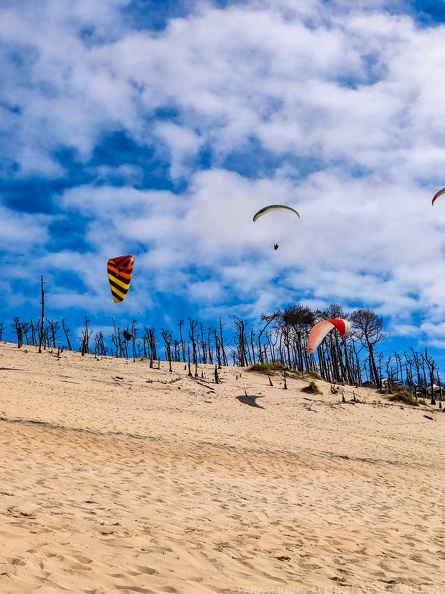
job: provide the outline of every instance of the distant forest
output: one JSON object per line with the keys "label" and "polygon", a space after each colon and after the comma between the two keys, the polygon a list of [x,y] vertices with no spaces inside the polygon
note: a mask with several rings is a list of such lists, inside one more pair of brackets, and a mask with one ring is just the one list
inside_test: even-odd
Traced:
{"label": "distant forest", "polygon": [[[217,324],[206,325],[196,319],[179,320],[176,333],[170,329],[141,326],[134,320],[129,328],[120,328],[113,319],[114,332],[107,338],[101,330],[93,336],[88,317],[84,319],[84,326],[79,336],[73,340],[65,319],[58,321],[45,318],[42,298],[42,318],[38,321],[23,321],[16,317],[11,324],[19,348],[25,344],[47,348],[77,350],[84,354],[125,358],[144,358],[153,363],[162,359],[169,362],[182,362],[194,367],[196,376],[198,364],[212,364],[218,367],[229,365],[247,367],[257,364],[279,364],[287,369],[318,374],[324,380],[334,384],[363,385],[392,389],[407,387],[415,396],[431,394],[432,398],[436,389],[442,394],[441,381],[436,363],[426,349],[422,352],[411,351],[385,356],[376,349],[384,339],[383,319],[370,309],[359,309],[346,314],[339,305],[333,304],[325,311],[315,310],[299,305],[292,305],[268,315],[262,315],[258,329],[254,330],[251,322],[234,316],[230,326],[221,317]],[[319,320],[344,317],[351,322],[351,332],[343,338],[335,330],[329,333],[314,354],[307,354],[306,345],[310,329]],[[0,341],[7,326],[0,321]]]}

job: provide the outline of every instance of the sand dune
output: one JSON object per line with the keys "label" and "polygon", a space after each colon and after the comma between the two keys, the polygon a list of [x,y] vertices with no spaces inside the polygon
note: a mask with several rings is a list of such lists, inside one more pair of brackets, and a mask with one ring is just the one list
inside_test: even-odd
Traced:
{"label": "sand dune", "polygon": [[305,380],[288,378],[286,391],[281,377],[275,376],[271,387],[266,377],[233,367],[220,370],[221,384],[213,383],[213,366],[199,366],[199,380],[189,378],[183,364],[174,364],[173,374],[163,362],[160,369],[150,369],[147,361],[120,360],[47,350],[39,355],[36,348],[0,343],[0,592],[89,592],[193,593],[256,592],[445,592],[445,529],[444,476],[445,415],[438,407],[416,408],[390,403],[370,389],[354,389],[359,402],[352,403],[353,387],[345,387],[346,404],[323,382],[317,382],[324,394],[311,396],[301,392]]}

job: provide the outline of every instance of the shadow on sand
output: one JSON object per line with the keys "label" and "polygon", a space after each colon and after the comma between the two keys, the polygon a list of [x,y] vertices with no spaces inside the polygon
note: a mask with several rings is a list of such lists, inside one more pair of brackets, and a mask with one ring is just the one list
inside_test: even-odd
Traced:
{"label": "shadow on sand", "polygon": [[264,396],[255,396],[241,395],[243,396],[238,396],[236,397],[240,402],[248,405],[254,407],[264,409],[265,407],[259,405],[256,401],[257,398],[261,398]]}

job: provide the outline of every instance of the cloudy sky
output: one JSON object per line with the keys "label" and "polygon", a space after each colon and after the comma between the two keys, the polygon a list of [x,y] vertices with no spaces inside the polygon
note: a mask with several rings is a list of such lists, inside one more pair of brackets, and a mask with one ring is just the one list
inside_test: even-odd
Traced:
{"label": "cloudy sky", "polygon": [[[387,338],[381,349],[389,353],[428,346],[445,368],[445,262],[445,197],[431,206],[432,195],[445,184],[445,1],[371,0],[173,0],[3,0],[0,9],[0,189],[1,321],[37,319],[40,314],[40,278],[45,277],[47,317],[57,320],[65,317],[74,334],[87,316],[96,330],[110,328],[112,317],[123,327],[134,318],[141,325],[176,329],[179,319],[191,316],[210,323],[224,317],[230,325],[233,315],[251,320],[295,302],[319,309],[337,302],[347,311],[369,307],[383,317]],[[135,275],[126,301],[113,304],[106,274],[107,258],[130,253],[136,256]],[[301,219],[289,213],[273,213],[252,223],[252,215],[269,203],[286,203],[299,211]]]}

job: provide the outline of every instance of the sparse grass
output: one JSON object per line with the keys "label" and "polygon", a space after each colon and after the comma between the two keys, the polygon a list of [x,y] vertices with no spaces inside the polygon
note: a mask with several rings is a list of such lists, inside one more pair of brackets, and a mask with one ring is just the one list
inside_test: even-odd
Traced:
{"label": "sparse grass", "polygon": [[266,375],[272,375],[277,372],[281,372],[286,371],[286,367],[281,363],[257,363],[247,368],[247,371],[254,372],[262,373]]}
{"label": "sparse grass", "polygon": [[321,376],[316,372],[312,371],[307,371],[303,373],[303,377],[306,378],[310,378],[315,379],[322,380]]}
{"label": "sparse grass", "polygon": [[300,370],[290,369],[281,363],[277,362],[273,363],[257,363],[247,368],[246,372],[247,371],[261,373],[265,375],[272,375],[280,374],[280,375],[285,373],[288,378],[295,379],[301,379],[306,378],[317,379],[322,380],[321,376],[315,372],[303,372]]}
{"label": "sparse grass", "polygon": [[301,392],[312,394],[320,394],[322,393],[319,389],[315,382],[316,381],[311,381],[308,386],[305,387],[301,389]]}
{"label": "sparse grass", "polygon": [[408,390],[400,390],[395,393],[390,395],[389,398],[390,401],[402,402],[408,405],[413,406],[418,406],[422,402],[417,400]]}
{"label": "sparse grass", "polygon": [[376,389],[376,392],[383,395],[388,396],[393,394],[393,391],[387,387],[382,388]]}

